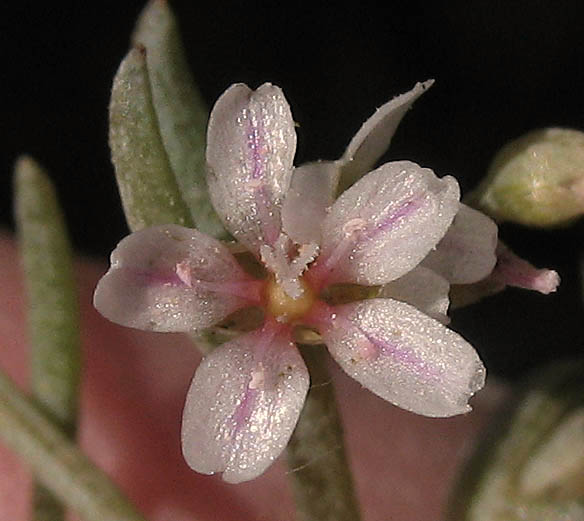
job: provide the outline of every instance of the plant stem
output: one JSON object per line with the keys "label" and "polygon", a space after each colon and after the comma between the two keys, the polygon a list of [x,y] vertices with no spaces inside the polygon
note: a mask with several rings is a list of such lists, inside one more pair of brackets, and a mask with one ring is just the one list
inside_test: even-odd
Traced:
{"label": "plant stem", "polygon": [[360,515],[351,473],[345,451],[340,416],[336,406],[334,392],[326,366],[326,353],[323,346],[301,346],[301,350],[311,376],[311,387],[302,413],[288,447],[288,461],[299,521],[359,521]]}
{"label": "plant stem", "polygon": [[145,519],[111,482],[105,474],[92,464],[74,443],[52,423],[42,411],[16,387],[6,375],[0,371],[0,437],[6,445],[20,455],[32,469],[36,476],[52,493],[76,512],[86,521],[145,521]]}

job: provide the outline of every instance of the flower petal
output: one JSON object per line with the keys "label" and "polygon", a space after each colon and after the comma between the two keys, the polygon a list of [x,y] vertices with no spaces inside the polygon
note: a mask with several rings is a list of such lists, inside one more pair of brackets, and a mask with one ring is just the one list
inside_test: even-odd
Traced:
{"label": "flower petal", "polygon": [[449,303],[449,290],[450,286],[447,280],[433,271],[420,265],[401,277],[383,286],[378,296],[385,298],[390,298],[410,304],[420,311],[444,324],[449,322],[447,314]]}
{"label": "flower petal", "polygon": [[320,161],[302,165],[294,170],[290,187],[283,204],[282,211],[282,220],[283,228],[287,235],[298,244],[320,243],[321,235],[320,223],[325,220],[327,208],[333,204],[340,173],[338,163],[331,161]]}
{"label": "flower petal", "polygon": [[260,281],[254,280],[242,270],[227,248],[220,242],[197,231],[175,225],[165,225],[145,229],[132,234],[121,241],[111,255],[111,268],[99,282],[94,295],[94,305],[103,316],[118,324],[139,329],[166,332],[186,332],[211,326],[239,308],[259,302]]}
{"label": "flower petal", "polygon": [[399,124],[416,99],[433,84],[435,80],[429,80],[422,83],[417,83],[413,89],[406,93],[396,97],[379,108],[362,126],[352,139],[340,161],[343,165],[339,191],[343,191],[372,169],[375,164],[387,149],[394,134]]}
{"label": "flower petal", "polygon": [[364,177],[339,197],[332,207],[323,224],[323,238],[319,260],[309,273],[313,283],[323,286],[323,280],[328,283],[347,282],[367,285],[384,284],[398,278],[408,272],[420,262],[445,234],[458,210],[459,189],[456,180],[449,176],[438,179],[432,170],[423,168],[412,162],[400,161],[386,164]]}
{"label": "flower petal", "polygon": [[467,412],[471,409],[467,400],[484,385],[485,369],[474,349],[462,337],[407,304],[390,299],[373,299],[335,307],[329,327],[320,330],[331,354],[347,373],[377,395],[402,408],[423,415],[435,417],[446,417]]}
{"label": "flower petal", "polygon": [[497,241],[497,226],[494,221],[484,214],[461,203],[460,208],[446,234],[438,244],[436,249],[430,252],[423,261],[423,265],[440,274],[452,284],[469,284],[480,280],[489,275],[493,269],[497,260],[495,252]]}
{"label": "flower petal", "polygon": [[233,85],[219,98],[210,115],[207,139],[208,184],[213,205],[228,230],[241,242],[257,255],[262,244],[273,244],[278,237],[281,229],[280,216],[280,205],[289,186],[296,145],[296,134],[290,108],[280,88],[267,83],[253,91],[243,84]]}
{"label": "flower petal", "polygon": [[187,396],[183,418],[182,435],[183,454],[190,467],[204,474],[223,472],[223,479],[228,482],[236,483],[253,479],[262,473],[284,449],[297,422],[309,385],[308,372],[300,354],[288,335],[277,332],[276,327],[269,327],[250,333],[219,347],[203,360],[196,372]]}

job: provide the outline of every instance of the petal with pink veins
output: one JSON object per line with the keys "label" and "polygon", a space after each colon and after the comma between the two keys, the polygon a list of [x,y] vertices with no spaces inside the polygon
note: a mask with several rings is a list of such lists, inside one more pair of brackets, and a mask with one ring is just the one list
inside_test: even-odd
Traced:
{"label": "petal with pink veins", "polygon": [[461,203],[460,208],[446,234],[438,244],[435,250],[431,251],[421,264],[440,274],[452,284],[468,284],[476,282],[484,278],[490,274],[496,264],[497,226],[494,221],[484,214]]}
{"label": "petal with pink veins", "polygon": [[341,192],[347,188],[372,169],[381,156],[385,153],[398,126],[402,119],[413,104],[435,81],[429,80],[422,83],[417,83],[412,90],[394,98],[380,107],[362,126],[352,139],[339,163],[342,167],[340,186]]}
{"label": "petal with pink veins", "polygon": [[223,473],[223,479],[231,484],[253,479],[262,473],[280,454],[287,444],[295,426],[305,399],[309,384],[308,372],[303,360],[285,328],[267,325],[264,329],[247,334],[219,347],[203,360],[197,370],[188,393],[183,416],[182,437],[183,454],[189,466],[198,472],[206,474]]}
{"label": "petal with pink veins", "polygon": [[209,119],[206,156],[208,171],[207,179],[212,203],[227,229],[241,242],[257,255],[262,244],[273,245],[280,233],[280,206],[289,186],[296,146],[296,134],[290,108],[280,88],[267,83],[253,91],[243,84],[236,84],[227,89],[215,104]]}
{"label": "petal with pink veins", "polygon": [[347,373],[375,394],[404,409],[430,417],[447,417],[471,411],[468,399],[484,386],[485,369],[475,350],[459,335],[407,304],[390,299],[372,299],[333,308],[328,326],[321,327],[321,334],[331,354]]}
{"label": "petal with pink veins", "polygon": [[455,179],[450,176],[439,178],[430,170],[408,161],[400,161],[385,164],[367,175],[340,196],[331,208],[322,226],[321,255],[309,273],[314,284],[322,286],[328,283],[354,283],[366,285],[385,284],[402,276],[415,267],[436,245],[448,229],[458,209],[459,201],[459,187]]}
{"label": "petal with pink veins", "polygon": [[220,242],[197,231],[176,225],[164,225],[141,230],[130,235],[121,241],[111,255],[111,267],[98,284],[94,297],[94,305],[101,314],[113,322],[133,328],[163,332],[186,332],[211,326],[239,308],[259,303],[261,282],[253,279],[243,271],[227,248]]}
{"label": "petal with pink veins", "polygon": [[449,305],[449,293],[450,285],[446,279],[429,269],[419,265],[412,270],[401,277],[383,286],[377,297],[390,298],[410,304],[427,315],[435,319],[444,324],[448,324],[449,320],[447,313]]}
{"label": "petal with pink veins", "polygon": [[320,223],[324,221],[328,208],[333,204],[339,175],[339,168],[337,163],[332,161],[320,161],[302,165],[294,170],[290,187],[283,204],[282,211],[282,218],[283,228],[287,235],[298,244],[320,243],[321,237]]}

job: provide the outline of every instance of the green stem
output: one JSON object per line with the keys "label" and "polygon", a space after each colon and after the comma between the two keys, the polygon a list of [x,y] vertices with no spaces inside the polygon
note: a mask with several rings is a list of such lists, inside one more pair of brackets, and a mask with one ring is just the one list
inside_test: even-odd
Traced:
{"label": "green stem", "polygon": [[302,346],[301,350],[311,376],[311,387],[302,413],[288,447],[288,461],[299,521],[358,521],[360,517],[353,481],[345,451],[340,417],[336,405],[333,389],[326,365],[326,350],[321,346]]}
{"label": "green stem", "polygon": [[111,482],[105,474],[93,465],[74,443],[52,423],[46,415],[14,385],[6,375],[0,371],[0,437],[6,445],[20,455],[32,469],[36,476],[52,493],[76,512],[86,521],[145,521],[145,519]]}
{"label": "green stem", "polygon": [[[31,353],[31,383],[33,395],[49,416],[71,439],[75,433],[80,367],[79,316],[73,271],[71,250],[63,217],[54,189],[46,173],[30,158],[22,157],[17,162],[15,168],[15,214],[28,299],[28,324]],[[59,501],[43,487],[36,484],[34,496],[34,516],[37,521],[56,521],[64,518],[64,510]]]}

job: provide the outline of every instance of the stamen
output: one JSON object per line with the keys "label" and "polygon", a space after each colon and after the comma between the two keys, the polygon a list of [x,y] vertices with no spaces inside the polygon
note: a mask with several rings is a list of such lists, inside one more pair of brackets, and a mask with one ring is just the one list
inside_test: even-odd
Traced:
{"label": "stamen", "polygon": [[239,297],[257,304],[261,301],[261,291],[262,281],[250,279],[246,280],[216,281],[209,281],[193,278],[192,269],[188,260],[184,260],[176,264],[175,271],[177,277],[181,283],[191,288],[215,293],[226,294]]}
{"label": "stamen", "polygon": [[202,290],[217,293],[221,293],[239,297],[259,305],[261,301],[261,293],[262,281],[251,280],[247,281],[234,281],[212,282],[194,279],[191,287]]}
{"label": "stamen", "polygon": [[301,297],[304,291],[299,279],[302,274],[306,269],[309,263],[313,261],[318,254],[319,249],[318,245],[312,243],[300,246],[298,254],[291,262],[289,259],[289,252],[291,248],[292,242],[286,234],[281,233],[273,247],[266,245],[262,245],[260,252],[261,258],[267,268],[271,270],[274,274],[277,282],[291,299],[296,299]]}
{"label": "stamen", "polygon": [[265,381],[265,372],[263,367],[261,363],[260,363],[256,371],[252,371],[251,376],[248,386],[249,389],[262,389],[264,385]]}
{"label": "stamen", "polygon": [[308,272],[307,277],[315,288],[319,290],[331,283],[343,281],[336,280],[331,276],[337,264],[361,243],[375,239],[379,234],[387,231],[400,220],[410,215],[421,207],[423,203],[421,197],[404,202],[396,208],[390,205],[383,210],[377,224],[373,226],[367,220],[361,217],[356,217],[346,222],[342,228],[343,236],[325,259],[321,258],[317,264]]}
{"label": "stamen", "polygon": [[190,266],[189,261],[185,260],[176,265],[175,270],[178,277],[183,283],[189,287],[192,287],[192,282]]}
{"label": "stamen", "polygon": [[335,247],[331,253],[325,258],[320,257],[316,264],[307,272],[306,277],[314,288],[318,292],[330,283],[335,282],[330,280],[331,275],[336,266],[342,258],[348,256],[350,251],[354,248],[358,231],[354,230],[350,235],[346,235]]}
{"label": "stamen", "polygon": [[357,217],[357,218],[352,219],[345,223],[342,228],[346,238],[347,237],[353,236],[356,232],[360,231],[365,230],[367,224],[365,220],[361,218]]}

